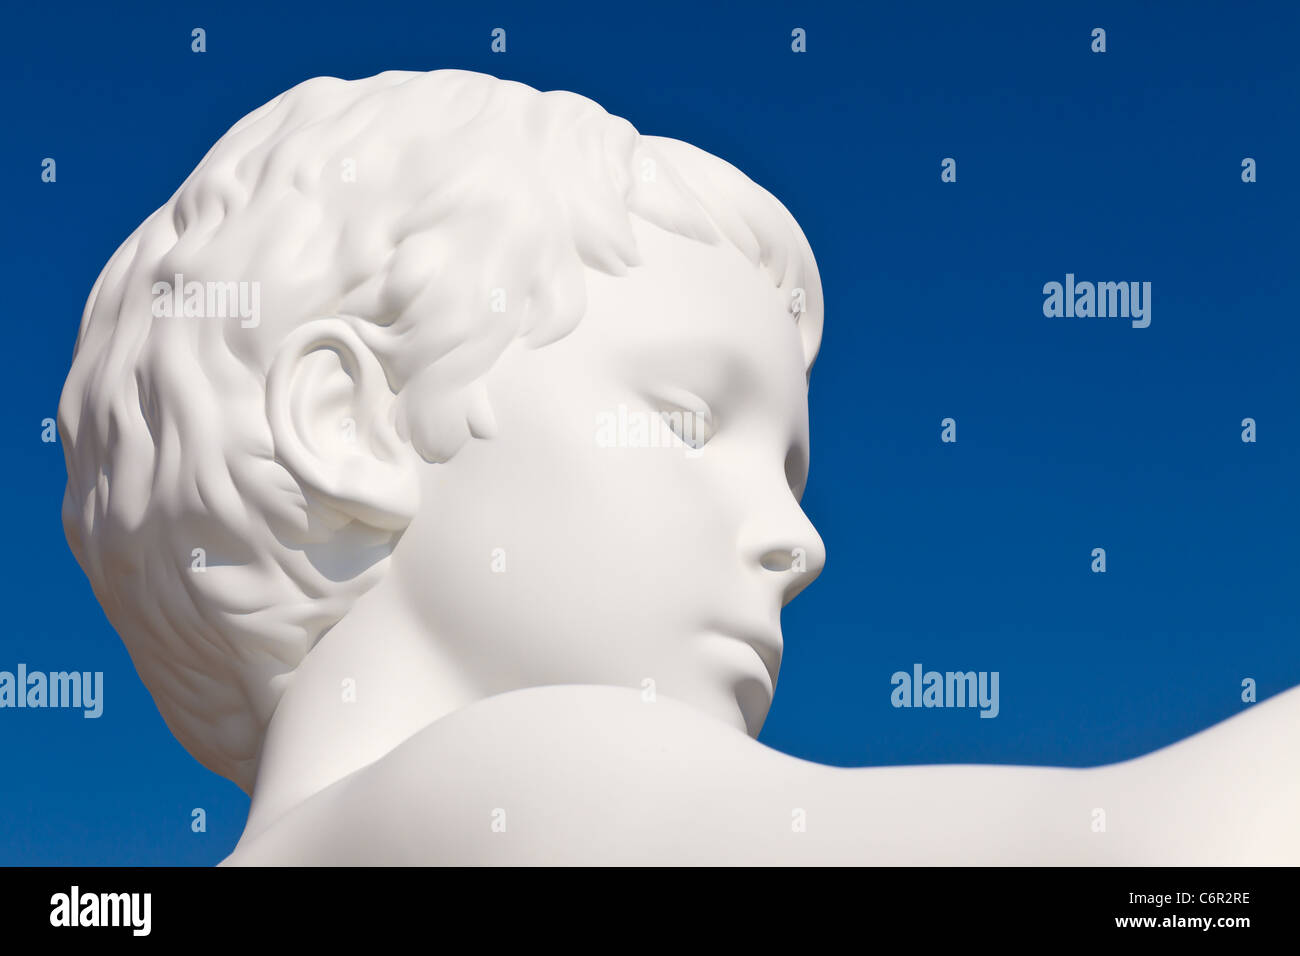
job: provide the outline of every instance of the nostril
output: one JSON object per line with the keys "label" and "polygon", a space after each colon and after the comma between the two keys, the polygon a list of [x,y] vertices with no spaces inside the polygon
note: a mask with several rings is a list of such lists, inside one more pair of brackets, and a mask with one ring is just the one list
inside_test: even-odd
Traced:
{"label": "nostril", "polygon": [[788,571],[792,568],[795,558],[795,551],[771,550],[763,555],[760,562],[763,567],[770,571]]}

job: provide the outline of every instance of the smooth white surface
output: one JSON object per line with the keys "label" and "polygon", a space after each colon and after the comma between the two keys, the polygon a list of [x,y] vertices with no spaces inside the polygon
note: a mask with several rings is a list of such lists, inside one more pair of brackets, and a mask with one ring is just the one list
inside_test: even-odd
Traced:
{"label": "smooth white surface", "polygon": [[[579,97],[451,71],[304,84],[238,123],[170,202],[125,243],[93,292],[59,415],[70,475],[64,516],[70,542],[171,727],[199,759],[252,791],[250,818],[230,864],[463,863],[1300,863],[1300,691],[1293,690],[1180,744],[1132,762],[1091,770],[956,766],[842,770],[794,760],[753,741],[769,709],[782,650],[780,609],[821,571],[824,545],[799,506],[809,459],[807,373],[820,339],[822,298],[812,251],[785,209],[729,166],[680,142],[643,136]],[[179,271],[208,281],[261,281],[261,321],[142,318],[150,282]],[[621,425],[612,444],[600,423],[672,419],[702,424],[651,448]],[[203,548],[208,567],[194,571],[190,549]],[[1107,831],[1093,832],[1094,809],[1105,810]]]}
{"label": "smooth white surface", "polygon": [[[1093,769],[969,766],[843,769],[797,761],[665,697],[650,705],[627,688],[549,687],[498,695],[449,716],[417,734],[377,763],[335,784],[256,837],[244,839],[226,864],[636,864],[1131,865],[1294,865],[1300,857],[1296,820],[1300,799],[1300,690],[1291,690],[1186,740],[1136,760]],[[1090,829],[1096,807],[1106,810],[1106,832]],[[807,827],[802,833],[792,827],[799,810]],[[505,832],[491,828],[504,810]]]}

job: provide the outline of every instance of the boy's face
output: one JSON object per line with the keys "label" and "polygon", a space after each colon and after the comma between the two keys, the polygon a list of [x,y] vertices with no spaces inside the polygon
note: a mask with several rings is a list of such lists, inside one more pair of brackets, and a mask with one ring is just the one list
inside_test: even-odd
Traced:
{"label": "boy's face", "polygon": [[449,463],[423,465],[421,510],[396,549],[393,569],[406,599],[461,678],[484,696],[532,685],[586,683],[648,687],[696,706],[755,735],[767,715],[781,654],[780,607],[819,574],[824,558],[823,543],[799,506],[809,460],[805,360],[786,294],[730,245],[708,246],[633,220],[644,264],[620,278],[589,271],[587,312],[575,331],[555,344],[531,351],[516,341],[484,380],[498,429],[494,438],[467,442]]}

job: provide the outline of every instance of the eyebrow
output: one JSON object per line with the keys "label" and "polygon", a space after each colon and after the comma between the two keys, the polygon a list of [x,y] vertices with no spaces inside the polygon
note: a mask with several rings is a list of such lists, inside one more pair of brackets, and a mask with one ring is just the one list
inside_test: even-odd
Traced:
{"label": "eyebrow", "polygon": [[[716,414],[718,395],[737,394],[742,395],[742,404],[753,405],[752,397],[765,395],[765,384],[772,380],[772,375],[741,348],[724,347],[720,356],[707,361],[695,354],[684,358],[681,353],[657,342],[654,348],[640,349],[629,355],[630,366],[643,378],[648,371],[652,379],[669,383],[666,395],[664,388],[647,386],[645,390],[658,393],[659,398],[672,401],[689,410],[689,403],[681,401],[681,393],[691,397],[712,414]],[[791,423],[796,433],[789,451],[799,451],[801,479],[806,483],[809,455],[806,410],[802,425],[797,419]],[[803,394],[807,394],[808,378],[801,362],[791,366],[793,374],[797,374]],[[713,387],[703,387],[708,379],[714,379]]]}

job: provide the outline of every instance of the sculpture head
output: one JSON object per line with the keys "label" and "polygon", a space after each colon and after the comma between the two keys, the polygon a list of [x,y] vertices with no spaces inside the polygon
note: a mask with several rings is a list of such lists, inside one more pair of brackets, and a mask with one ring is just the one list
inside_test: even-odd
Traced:
{"label": "sculpture head", "polygon": [[355,82],[320,77],[297,86],[240,121],[216,144],[179,190],[116,251],[90,294],[57,417],[70,475],[62,513],[68,541],[173,733],[202,763],[250,790],[265,729],[283,692],[322,637],[370,601],[367,622],[419,629],[459,685],[478,697],[542,683],[646,684],[757,734],[768,708],[780,658],[780,608],[820,571],[823,545],[798,506],[808,467],[807,376],[821,338],[822,298],[814,257],[792,216],[771,196],[723,161],[679,141],[643,136],[587,99],[459,71],[384,74]]}

